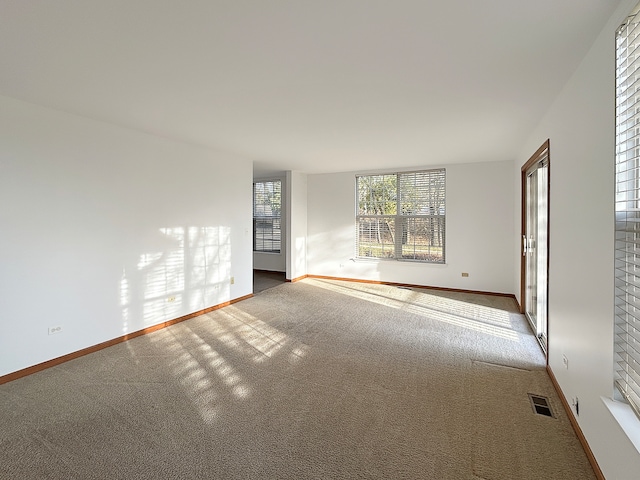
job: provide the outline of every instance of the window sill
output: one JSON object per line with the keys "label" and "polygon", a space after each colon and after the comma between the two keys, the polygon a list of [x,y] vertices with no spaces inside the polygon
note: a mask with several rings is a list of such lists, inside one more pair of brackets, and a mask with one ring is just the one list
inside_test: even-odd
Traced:
{"label": "window sill", "polygon": [[625,433],[638,452],[640,453],[640,420],[635,414],[630,406],[623,402],[614,400],[606,397],[601,397],[602,401]]}
{"label": "window sill", "polygon": [[350,259],[350,260],[356,263],[383,263],[409,265],[421,266],[440,267],[445,267],[449,264],[445,263],[435,263],[420,261],[416,261],[405,259],[401,260],[388,258],[362,257],[354,257]]}

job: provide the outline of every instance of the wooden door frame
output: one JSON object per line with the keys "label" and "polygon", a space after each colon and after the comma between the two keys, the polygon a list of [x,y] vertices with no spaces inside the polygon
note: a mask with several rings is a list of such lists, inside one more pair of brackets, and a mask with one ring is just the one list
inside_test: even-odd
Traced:
{"label": "wooden door frame", "polygon": [[549,333],[548,325],[549,321],[548,309],[549,289],[548,285],[549,273],[550,243],[550,191],[551,184],[550,163],[550,141],[548,138],[541,146],[529,159],[521,168],[521,234],[519,239],[520,247],[521,270],[520,287],[520,310],[522,314],[526,314],[526,256],[523,255],[523,245],[522,238],[526,235],[527,217],[526,213],[527,175],[527,171],[540,160],[540,158],[546,149],[547,165],[547,250],[547,286],[547,313],[546,317],[547,327],[547,347],[546,349],[548,353]]}

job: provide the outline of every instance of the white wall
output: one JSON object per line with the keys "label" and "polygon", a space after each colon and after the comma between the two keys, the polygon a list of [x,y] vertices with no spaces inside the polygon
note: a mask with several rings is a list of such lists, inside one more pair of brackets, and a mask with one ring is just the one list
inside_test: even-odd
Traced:
{"label": "white wall", "polygon": [[259,270],[279,272],[285,272],[285,251],[284,242],[281,244],[283,245],[280,253],[275,253],[253,252],[253,268]]}
{"label": "white wall", "polygon": [[[493,162],[450,165],[446,167],[446,265],[380,260],[355,260],[355,173],[308,175],[308,248],[307,257],[309,274],[342,277],[504,293],[514,293],[513,275],[514,265],[513,245],[514,211],[513,162]],[[468,272],[470,277],[461,277],[462,272]],[[436,168],[430,165],[423,168]]]}
{"label": "white wall", "polygon": [[307,216],[307,193],[308,189],[307,182],[307,174],[290,171],[286,173],[287,195],[288,206],[287,211],[287,226],[289,234],[287,236],[287,247],[286,278],[292,280],[303,276],[307,274],[307,229],[308,225]]}
{"label": "white wall", "polygon": [[281,197],[282,201],[281,210],[282,219],[281,224],[281,249],[280,253],[253,252],[253,268],[259,270],[285,272],[286,268],[287,244],[286,239],[288,236],[288,223],[286,215],[288,199],[286,193],[288,187],[285,177],[271,177],[265,178],[261,177],[253,180],[256,181],[281,180]]}
{"label": "white wall", "polygon": [[[549,357],[549,363],[568,401],[577,396],[580,406],[578,421],[607,479],[636,479],[640,470],[640,456],[605,406],[601,397],[611,397],[613,389],[613,313],[614,257],[613,253],[614,143],[614,78],[614,31],[632,9],[637,0],[625,1],[610,20],[584,60],[529,140],[518,160],[515,178],[516,192],[515,201],[520,202],[520,186],[519,169],[546,138],[550,139],[551,181],[550,204]],[[568,369],[563,366],[562,354],[568,357]],[[516,210],[516,223],[519,227],[519,210]],[[519,272],[516,268],[515,277],[519,284]]]}
{"label": "white wall", "polygon": [[[252,293],[251,254],[251,199],[252,165],[249,161],[176,142],[0,97],[0,332],[0,376],[176,317]],[[49,326],[62,326],[62,333],[48,335]]]}

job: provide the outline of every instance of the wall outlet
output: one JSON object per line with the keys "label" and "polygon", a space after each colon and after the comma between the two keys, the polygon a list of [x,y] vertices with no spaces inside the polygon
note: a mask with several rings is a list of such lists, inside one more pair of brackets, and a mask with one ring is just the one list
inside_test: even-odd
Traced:
{"label": "wall outlet", "polygon": [[462,277],[469,277],[469,273],[465,272],[462,272]]}
{"label": "wall outlet", "polygon": [[563,363],[565,367],[565,369],[568,369],[568,358],[563,353],[562,360],[563,358]]}
{"label": "wall outlet", "polygon": [[233,284],[235,283],[235,279],[232,275],[230,279],[230,284],[234,285]]}
{"label": "wall outlet", "polygon": [[572,398],[572,404],[575,410],[576,414],[576,416],[579,416],[579,401],[578,397],[574,397],[576,398]]}
{"label": "wall outlet", "polygon": [[63,327],[59,326],[48,327],[48,334],[51,335],[55,334],[60,333],[62,332],[62,328]]}
{"label": "wall outlet", "polygon": [[175,302],[176,298],[175,296],[170,296],[167,298],[167,302]]}

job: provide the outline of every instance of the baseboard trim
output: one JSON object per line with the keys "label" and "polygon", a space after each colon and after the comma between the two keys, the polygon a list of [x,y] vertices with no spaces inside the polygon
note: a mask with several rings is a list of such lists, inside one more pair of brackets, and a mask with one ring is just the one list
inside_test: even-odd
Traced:
{"label": "baseboard trim", "polygon": [[106,341],[32,366],[17,371],[0,377],[0,385],[16,380],[66,362],[129,340],[170,326],[187,320],[253,297],[253,293],[217,305],[170,320]]}
{"label": "baseboard trim", "polygon": [[588,443],[566,398],[550,366],[548,364],[546,368],[548,374],[555,389],[558,394],[572,426],[582,446],[596,476],[600,480],[606,480]]}
{"label": "baseboard trim", "polygon": [[380,281],[351,278],[316,275],[310,275],[312,274],[304,276],[307,278],[323,279],[332,280],[346,281],[360,283],[375,284],[393,286],[415,288],[461,293],[478,294],[504,297],[512,299],[519,308],[516,296],[512,294],[484,291],[470,290],[442,287],[402,283]]}
{"label": "baseboard trim", "polygon": [[291,279],[286,279],[286,282],[294,283],[306,279],[304,278],[309,278],[309,275],[304,274],[306,275],[301,276]]}

